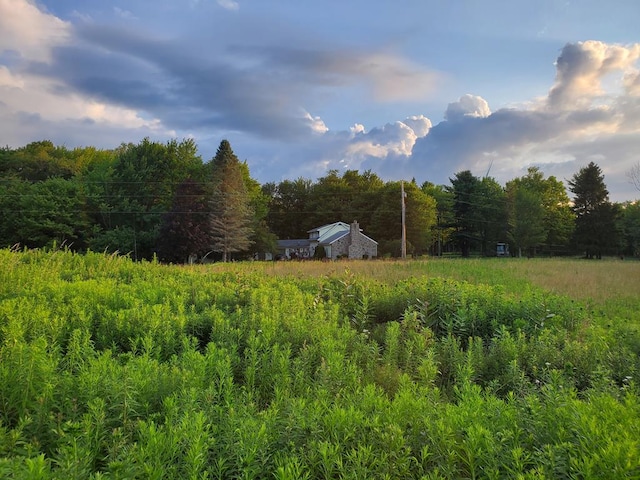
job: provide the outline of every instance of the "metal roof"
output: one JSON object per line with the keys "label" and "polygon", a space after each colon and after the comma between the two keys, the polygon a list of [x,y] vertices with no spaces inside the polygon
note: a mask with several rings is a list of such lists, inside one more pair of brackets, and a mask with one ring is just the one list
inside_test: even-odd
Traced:
{"label": "metal roof", "polygon": [[278,247],[283,248],[294,248],[307,247],[311,245],[309,239],[286,239],[284,240],[278,240],[277,243]]}
{"label": "metal roof", "polygon": [[334,234],[324,239],[319,243],[322,245],[329,245],[349,234],[350,233],[347,229],[347,231],[341,231]]}

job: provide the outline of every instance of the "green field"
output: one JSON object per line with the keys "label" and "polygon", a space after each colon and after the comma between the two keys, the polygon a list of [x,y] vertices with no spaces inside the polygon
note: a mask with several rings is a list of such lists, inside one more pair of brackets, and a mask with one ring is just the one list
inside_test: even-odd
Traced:
{"label": "green field", "polygon": [[565,259],[440,259],[403,262],[289,262],[218,264],[185,267],[133,262],[126,258],[89,253],[0,250],[0,478],[188,478],[343,479],[442,478],[640,478],[640,263],[616,260],[594,262]]}

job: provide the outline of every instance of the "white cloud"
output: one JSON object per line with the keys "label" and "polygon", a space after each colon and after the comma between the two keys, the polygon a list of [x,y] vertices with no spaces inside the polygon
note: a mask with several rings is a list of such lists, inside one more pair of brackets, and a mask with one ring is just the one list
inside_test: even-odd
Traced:
{"label": "white cloud", "polygon": [[444,116],[445,120],[454,122],[466,118],[481,118],[488,117],[491,113],[488,103],[482,97],[469,94],[464,94],[457,102],[449,103]]}
{"label": "white cloud", "polygon": [[[558,59],[556,81],[550,90],[546,101],[523,104],[520,108],[501,109],[492,113],[483,98],[466,95],[448,106],[444,121],[433,127],[425,137],[416,141],[410,161],[414,171],[422,171],[430,181],[448,183],[446,179],[462,169],[470,169],[477,175],[484,175],[491,164],[491,174],[503,183],[526,172],[528,165],[539,165],[548,175],[555,175],[562,180],[568,179],[589,161],[595,161],[601,166],[611,184],[612,198],[623,199],[634,198],[628,188],[624,186],[623,174],[637,159],[636,152],[640,151],[640,101],[636,64],[640,55],[640,45],[627,46],[609,45],[597,41],[565,45]],[[442,175],[443,165],[446,175]]]}
{"label": "white cloud", "polygon": [[404,124],[410,127],[418,138],[423,137],[428,133],[432,126],[432,122],[429,119],[422,115],[421,115],[407,117],[403,122]]}
{"label": "white cloud", "polygon": [[217,4],[223,8],[227,10],[236,11],[239,9],[239,4],[237,1],[231,0],[217,0]]}
{"label": "white cloud", "polygon": [[74,119],[99,124],[103,128],[128,128],[135,129],[144,128],[152,130],[163,129],[157,119],[143,119],[136,110],[105,103],[77,94],[60,94],[52,93],[60,90],[60,86],[50,80],[27,75],[13,75],[5,68],[0,68],[0,97],[4,105],[4,122],[9,121],[7,115],[25,114],[34,115],[46,121],[55,122],[66,122]]}
{"label": "white cloud", "polygon": [[65,43],[71,35],[71,26],[57,17],[42,11],[34,4],[26,0],[0,0],[0,51],[11,51],[18,52],[22,57],[30,60],[46,62],[50,60],[51,49],[56,46]]}
{"label": "white cloud", "polygon": [[425,136],[431,126],[431,120],[421,115],[409,117],[402,121],[398,121],[374,128],[367,133],[359,123],[350,129],[352,134],[345,148],[345,159],[350,160],[363,160],[367,157],[372,157],[380,159],[395,157],[409,157],[417,139]]}
{"label": "white cloud", "polygon": [[635,72],[634,65],[640,57],[640,44],[634,44],[629,46],[613,45],[595,41],[587,41],[566,44],[556,62],[556,82],[549,92],[548,103],[551,108],[570,109],[591,105],[595,97],[603,94],[602,80],[608,75],[617,71],[628,73]]}
{"label": "white cloud", "polygon": [[632,71],[625,75],[624,79],[624,83],[627,93],[632,96],[636,97],[640,97],[640,72],[636,71]]}
{"label": "white cloud", "polygon": [[41,11],[33,4],[25,0],[0,0],[0,51],[14,51],[13,61],[6,65],[0,65],[0,129],[5,135],[4,142],[16,146],[51,135],[51,138],[72,138],[80,131],[86,132],[89,128],[103,132],[104,137],[110,137],[109,130],[121,132],[125,129],[147,135],[155,133],[165,135],[175,133],[163,127],[158,120],[145,118],[135,109],[109,104],[67,89],[65,84],[52,78],[33,73],[25,66],[34,62],[52,62],[52,49],[67,44],[73,40],[74,31],[71,25],[48,13]]}
{"label": "white cloud", "polygon": [[547,176],[553,175],[564,182],[591,160],[601,165],[613,200],[618,201],[635,198],[637,193],[625,178],[625,172],[637,162],[637,153],[640,149],[640,75],[635,66],[638,59],[636,48],[585,42],[576,45],[577,50],[590,53],[586,55],[567,55],[574,47],[568,46],[562,51],[556,83],[551,87],[549,97],[543,101],[524,102],[517,107],[492,111],[483,97],[467,94],[448,105],[444,121],[434,126],[425,116],[415,116],[368,130],[359,122],[346,131],[330,131],[311,145],[298,157],[311,159],[304,168],[291,173],[320,177],[329,169],[370,169],[387,179],[412,178],[446,184],[457,171],[469,169],[479,177],[488,173],[502,183],[525,174],[529,166],[538,165]]}
{"label": "white cloud", "polygon": [[[122,141],[136,141],[147,135],[155,139],[177,135],[172,126],[179,125],[202,143],[224,130],[240,136],[273,175],[319,177],[329,168],[371,169],[384,178],[412,178],[444,183],[459,170],[468,168],[483,176],[491,163],[491,172],[501,183],[525,173],[528,165],[540,165],[545,173],[565,180],[592,158],[601,165],[613,197],[624,199],[625,172],[637,162],[640,149],[640,44],[622,46],[590,41],[565,45],[556,62],[556,77],[545,98],[492,111],[483,97],[467,94],[447,106],[443,121],[435,125],[424,115],[417,115],[366,130],[363,119],[344,130],[333,130],[325,121],[332,100],[366,92],[376,102],[416,102],[432,96],[442,76],[405,56],[384,51],[373,52],[338,46],[313,48],[313,42],[293,48],[276,44],[233,48],[223,43],[221,49],[231,58],[190,54],[188,41],[172,43],[141,30],[129,31],[76,15],[71,25],[27,0],[0,0],[0,127],[4,143],[16,146],[43,138],[66,144],[116,145]],[[237,1],[220,1],[221,8],[238,9]],[[296,108],[304,104],[313,112],[323,111],[322,117]],[[119,10],[120,16],[130,16],[126,10]]]}
{"label": "white cloud", "polygon": [[362,134],[365,132],[365,128],[363,124],[355,123],[349,130],[350,132],[352,137],[356,136],[357,135]]}
{"label": "white cloud", "polygon": [[304,112],[303,117],[304,122],[314,134],[322,134],[327,133],[328,129],[322,119],[318,116],[314,117],[308,112]]}
{"label": "white cloud", "polygon": [[414,131],[408,126],[401,122],[395,122],[371,130],[370,132],[360,134],[349,141],[345,148],[345,158],[353,160],[364,158],[368,156],[378,158],[385,158],[389,156],[407,156],[411,154],[411,150],[417,137]]}
{"label": "white cloud", "polygon": [[314,176],[320,176],[325,173],[326,169],[371,169],[375,171],[380,168],[385,168],[385,164],[390,163],[397,166],[401,162],[409,158],[416,140],[426,134],[431,126],[431,121],[422,115],[408,117],[404,120],[386,124],[367,131],[363,125],[358,123],[351,127],[348,132],[328,132],[318,143],[314,143],[307,155],[312,157],[317,155],[319,160],[311,163],[316,167],[312,170],[306,169],[307,172],[312,171]]}

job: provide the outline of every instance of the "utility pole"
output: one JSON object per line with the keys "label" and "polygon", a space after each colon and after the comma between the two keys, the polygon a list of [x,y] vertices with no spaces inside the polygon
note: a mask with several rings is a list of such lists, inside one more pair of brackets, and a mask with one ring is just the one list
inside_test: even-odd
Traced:
{"label": "utility pole", "polygon": [[406,208],[405,201],[406,195],[404,189],[404,181],[401,181],[401,189],[402,221],[402,229],[401,252],[401,257],[403,260],[406,259],[406,224],[405,220],[406,214]]}

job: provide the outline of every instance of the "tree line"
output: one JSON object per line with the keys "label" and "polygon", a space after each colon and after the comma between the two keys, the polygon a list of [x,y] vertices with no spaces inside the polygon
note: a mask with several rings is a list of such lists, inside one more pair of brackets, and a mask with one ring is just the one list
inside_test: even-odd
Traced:
{"label": "tree line", "polygon": [[[138,260],[155,258],[168,262],[257,258],[277,251],[277,239],[306,238],[309,229],[333,222],[358,220],[366,234],[378,241],[380,256],[399,256],[401,247],[401,184],[397,181],[384,181],[371,171],[331,171],[315,181],[303,178],[261,184],[251,177],[247,163],[239,160],[228,141],[222,140],[214,157],[204,162],[193,139],[154,142],[147,138],[136,144],[124,144],[114,150],[102,150],[91,147],[68,149],[45,140],[14,149],[6,147],[0,150],[0,247],[35,248],[59,245],[78,251],[120,252]],[[525,175],[501,185],[492,177],[477,177],[468,170],[455,173],[447,186],[411,181],[404,182],[406,215],[407,251],[413,255],[458,253],[462,255],[494,255],[497,242],[508,243],[514,256],[581,254],[590,259],[608,255],[640,256],[640,202],[611,203],[600,167],[592,162],[575,173],[567,185],[574,198],[570,198],[563,182],[531,166]]]}

